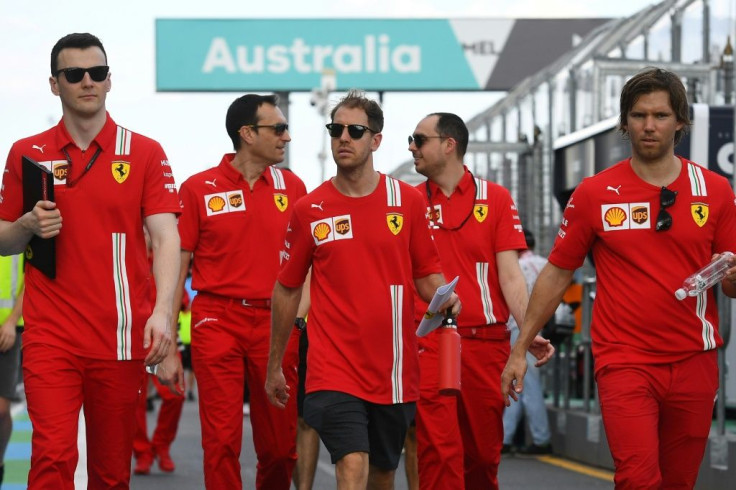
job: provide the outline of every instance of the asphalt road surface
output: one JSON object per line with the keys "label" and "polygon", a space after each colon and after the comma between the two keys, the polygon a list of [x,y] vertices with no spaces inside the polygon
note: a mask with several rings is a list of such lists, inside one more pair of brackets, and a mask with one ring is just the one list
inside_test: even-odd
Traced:
{"label": "asphalt road surface", "polygon": [[[567,461],[555,458],[530,459],[504,455],[500,468],[500,487],[505,490],[527,490],[543,488],[551,490],[609,490],[615,488],[611,479],[605,479],[608,472],[576,464],[574,469],[565,468]],[[131,481],[131,490],[199,490],[205,488],[202,470],[202,454],[197,402],[186,402],[180,423],[178,435],[171,449],[171,454],[177,466],[174,473],[162,473],[154,463],[151,473],[145,476],[133,475]],[[256,460],[252,442],[252,434],[249,416],[244,416],[243,445],[241,461],[243,489],[255,489],[255,468]],[[334,467],[330,462],[328,454],[323,446],[315,477],[314,490],[335,489]],[[407,485],[402,462],[396,474],[396,490],[407,490]],[[156,412],[149,412],[148,417],[149,431],[154,427]],[[160,402],[156,401],[156,409]]]}

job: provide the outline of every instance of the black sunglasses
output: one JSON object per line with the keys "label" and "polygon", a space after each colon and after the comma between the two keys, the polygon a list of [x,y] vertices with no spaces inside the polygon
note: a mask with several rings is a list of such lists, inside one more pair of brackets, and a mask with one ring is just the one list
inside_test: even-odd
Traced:
{"label": "black sunglasses", "polygon": [[280,136],[284,134],[284,132],[288,130],[289,126],[287,123],[278,123],[270,125],[259,125],[253,124],[249,125],[245,125],[245,127],[258,128],[270,128],[274,130],[275,135]]}
{"label": "black sunglasses", "polygon": [[366,126],[357,124],[344,124],[330,123],[325,126],[332,138],[337,138],[341,137],[345,128],[347,128],[350,139],[361,139],[367,130],[376,134],[377,132]]}
{"label": "black sunglasses", "polygon": [[408,143],[410,146],[413,142],[419,150],[422,146],[426,143],[428,139],[433,138],[447,139],[447,136],[427,136],[419,134],[415,134],[408,136]]}
{"label": "black sunglasses", "polygon": [[96,82],[102,82],[107,78],[109,71],[109,66],[103,65],[86,68],[81,68],[75,67],[59,69],[55,75],[58,79],[60,73],[64,73],[67,82],[72,83],[76,83],[81,82],[84,77],[85,73],[89,73],[91,79]]}
{"label": "black sunglasses", "polygon": [[672,215],[665,209],[675,204],[677,192],[669,189],[663,186],[661,189],[660,198],[660,210],[657,217],[656,226],[656,231],[665,231],[671,228],[672,224]]}

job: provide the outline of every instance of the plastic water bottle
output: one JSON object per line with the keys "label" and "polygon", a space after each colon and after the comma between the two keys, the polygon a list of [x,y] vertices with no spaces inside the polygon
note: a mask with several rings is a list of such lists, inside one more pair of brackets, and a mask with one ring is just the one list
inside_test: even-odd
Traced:
{"label": "plastic water bottle", "polygon": [[721,281],[725,276],[726,271],[730,268],[729,260],[734,254],[727,251],[722,253],[720,257],[685,279],[681,288],[676,291],[675,295],[678,300],[682,300],[688,296],[696,296]]}

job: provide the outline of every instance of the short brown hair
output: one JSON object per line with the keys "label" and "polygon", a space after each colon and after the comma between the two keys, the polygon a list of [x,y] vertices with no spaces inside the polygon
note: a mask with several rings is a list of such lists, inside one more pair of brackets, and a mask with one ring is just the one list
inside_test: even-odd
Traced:
{"label": "short brown hair", "polygon": [[334,122],[334,117],[338,109],[342,107],[351,108],[358,108],[363,110],[367,114],[369,128],[376,133],[381,133],[384,123],[384,117],[383,112],[379,104],[375,101],[366,97],[364,92],[360,90],[351,89],[344,98],[342,98],[330,113],[331,121]]}
{"label": "short brown hair", "polygon": [[679,76],[672,72],[660,68],[650,67],[639,73],[626,82],[621,94],[620,101],[619,130],[624,136],[628,135],[626,128],[628,114],[640,96],[657,91],[664,91],[669,94],[670,104],[678,122],[683,123],[683,127],[675,133],[674,144],[678,144],[691,125],[689,114],[689,107],[685,88]]}

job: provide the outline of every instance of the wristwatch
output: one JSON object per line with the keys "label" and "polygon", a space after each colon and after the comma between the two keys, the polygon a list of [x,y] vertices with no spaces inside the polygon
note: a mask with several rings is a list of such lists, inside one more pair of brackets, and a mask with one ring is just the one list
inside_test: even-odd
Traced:
{"label": "wristwatch", "polygon": [[306,327],[306,323],[305,319],[301,317],[297,317],[295,320],[294,324],[297,329],[301,331],[304,331]]}

